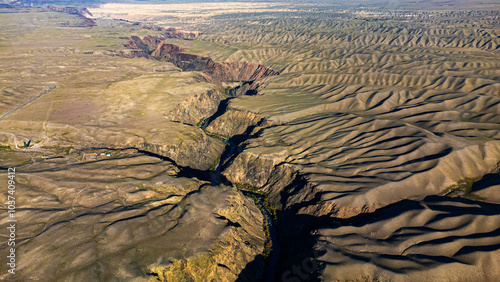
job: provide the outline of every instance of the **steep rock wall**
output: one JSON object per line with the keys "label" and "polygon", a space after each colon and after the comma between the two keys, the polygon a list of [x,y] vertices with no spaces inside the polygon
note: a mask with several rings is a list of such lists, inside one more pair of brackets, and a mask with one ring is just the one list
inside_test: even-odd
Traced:
{"label": "steep rock wall", "polygon": [[[228,226],[225,234],[221,240],[207,252],[193,256],[184,260],[173,260],[171,265],[151,268],[151,272],[157,275],[159,281],[236,281],[242,270],[251,262],[255,260],[261,264],[261,270],[263,265],[263,260],[255,257],[261,254],[264,248],[265,236],[262,227],[264,219],[259,210],[255,206],[251,199],[247,198],[240,192],[236,190],[232,190],[232,194],[227,198],[228,204],[227,208],[216,212],[216,215],[228,222]],[[251,281],[256,277],[246,277]]]}
{"label": "steep rock wall", "polygon": [[165,36],[146,36],[141,38],[133,35],[130,40],[123,46],[135,50],[141,50],[144,52],[136,52],[128,51],[125,57],[133,57],[134,53],[138,57],[143,57],[172,63],[184,71],[202,71],[211,76],[213,80],[217,82],[224,81],[254,81],[260,78],[279,74],[279,72],[271,69],[261,64],[246,62],[214,62],[211,58],[185,53],[182,47],[166,43],[162,40],[169,38]]}
{"label": "steep rock wall", "polygon": [[210,133],[215,134],[229,138],[236,135],[240,135],[246,132],[249,127],[255,126],[265,121],[265,117],[264,115],[252,113],[247,111],[243,111],[232,109],[228,109],[226,112],[216,119],[209,124],[206,129]]}
{"label": "steep rock wall", "polygon": [[180,103],[175,109],[172,113],[172,121],[180,122],[191,125],[195,125],[203,119],[210,116],[216,112],[219,104],[224,98],[224,97],[219,91],[215,90],[210,90],[201,94],[193,96]]}

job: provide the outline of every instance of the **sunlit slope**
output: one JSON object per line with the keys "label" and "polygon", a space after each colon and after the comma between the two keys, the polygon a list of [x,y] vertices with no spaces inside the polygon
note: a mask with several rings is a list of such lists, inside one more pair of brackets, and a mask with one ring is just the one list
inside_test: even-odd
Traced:
{"label": "sunlit slope", "polygon": [[431,281],[462,281],[465,277],[477,281],[494,281],[499,277],[498,244],[500,240],[498,206],[461,199],[432,196],[425,198],[422,202],[406,200],[376,211],[372,216],[355,218],[353,226],[341,226],[335,229],[320,230],[320,244],[328,251],[318,259],[327,265],[323,276],[325,280],[348,280],[360,277],[377,277],[381,280],[400,281],[416,281],[424,279]]}
{"label": "sunlit slope", "polygon": [[[80,153],[73,150],[62,156],[48,157],[48,153],[18,152],[3,152],[2,157],[3,163],[16,167],[16,192],[18,209],[16,216],[19,220],[15,254],[22,258],[17,263],[16,279],[32,280],[38,277],[44,281],[70,280],[74,281],[148,279],[159,273],[173,277],[183,277],[183,271],[170,266],[174,261],[189,258],[195,261],[187,277],[212,277],[220,275],[234,280],[238,272],[260,251],[250,246],[263,245],[262,216],[251,200],[246,198],[234,188],[208,186],[206,182],[174,176],[179,171],[172,163],[131,150],[106,150],[111,156],[99,156],[96,160],[82,161]],[[6,269],[6,260],[2,259],[2,279],[10,279]],[[231,250],[231,245],[237,245],[243,252]],[[5,225],[7,218],[1,218],[0,222]],[[239,228],[228,225],[229,220]],[[219,268],[216,263],[228,265]],[[1,180],[8,181],[5,174]],[[202,264],[198,270],[196,263]],[[227,256],[227,251],[234,256]]]}
{"label": "sunlit slope", "polygon": [[[267,60],[283,69],[283,75],[267,79],[266,86],[258,97],[243,97],[232,102],[231,107],[263,113],[277,126],[264,130],[262,135],[250,144],[248,152],[270,151],[272,147],[288,151],[287,163],[298,165],[305,176],[318,186],[325,200],[334,200],[329,203],[338,208],[345,206],[379,206],[411,196],[439,193],[460,179],[478,177],[495,168],[499,158],[500,101],[499,56],[487,47],[475,48],[458,48],[454,45],[442,49],[439,44],[421,46],[413,44],[403,46],[396,41],[372,40],[360,44],[358,37],[350,35],[337,44],[323,45],[323,33],[337,34],[359,32],[371,37],[374,29],[383,37],[402,36],[403,28],[413,35],[433,34],[439,42],[449,35],[459,40],[471,29],[463,27],[473,19],[452,17],[458,26],[443,30],[437,28],[443,24],[434,14],[435,20],[423,19],[415,23],[398,20],[380,22],[320,20],[284,20],[264,21],[267,32],[259,33],[259,28],[240,30],[228,39],[243,44],[251,42],[257,45],[261,42],[258,35],[271,37],[267,42],[286,45],[287,32],[307,38],[293,43],[304,44],[302,49],[280,47],[252,48],[235,52],[230,59]],[[495,41],[494,35],[498,32],[486,16],[482,23],[490,23],[489,32],[478,32],[479,40]],[[254,36],[239,38],[238,33],[255,32]],[[275,32],[283,32],[282,28],[286,30],[283,36],[270,36]],[[293,31],[290,26],[301,26]]]}
{"label": "sunlit slope", "polygon": [[[51,12],[41,9],[14,8],[0,10],[0,65],[0,109],[3,113],[51,86],[56,87],[46,94],[16,110],[0,121],[0,165],[4,171],[9,167],[16,168],[16,206],[19,223],[16,235],[16,280],[68,281],[152,279],[159,276],[171,279],[214,279],[221,276],[234,281],[247,264],[262,253],[266,237],[262,228],[263,216],[253,202],[234,187],[215,185],[195,177],[197,171],[207,170],[217,162],[226,145],[223,141],[207,135],[198,127],[171,121],[173,110],[183,101],[201,96],[215,88],[201,72],[183,72],[172,64],[144,59],[130,59],[117,56],[130,35],[145,35],[151,30],[138,30],[131,26],[74,27],[70,23],[79,23],[82,19],[75,15]],[[217,109],[217,100],[191,116],[198,121]],[[7,193],[3,193],[0,220],[2,227],[7,225]],[[6,257],[0,261],[0,280],[11,280]],[[2,182],[7,183],[7,174],[2,172]],[[0,248],[5,251],[11,247],[3,243]]]}
{"label": "sunlit slope", "polygon": [[[456,272],[456,278],[492,280],[498,273],[489,274],[481,266],[496,259],[499,242],[498,230],[486,227],[498,226],[498,219],[491,214],[483,217],[472,210],[447,209],[448,216],[440,220],[449,240],[439,240],[441,232],[428,229],[426,220],[414,222],[420,232],[407,232],[396,242],[387,237],[412,220],[433,212],[425,210],[407,211],[407,217],[389,212],[386,219],[362,228],[358,226],[337,228],[321,217],[348,218],[393,204],[404,209],[405,199],[420,199],[428,195],[444,195],[455,189],[470,189],[462,183],[471,183],[496,169],[500,160],[500,65],[497,12],[430,12],[408,20],[404,17],[384,17],[378,20],[308,19],[271,19],[240,23],[231,34],[213,30],[214,35],[205,35],[209,40],[228,42],[240,47],[227,60],[262,61],[281,71],[281,76],[267,78],[259,96],[243,97],[231,101],[229,109],[264,114],[272,125],[262,130],[259,136],[246,142],[244,149],[228,167],[224,174],[231,182],[264,188],[285,211],[317,216],[310,228],[320,230],[316,247],[328,252],[319,260],[325,262],[325,269],[320,271],[325,279],[409,279],[459,269],[461,264],[471,264],[467,271]],[[404,255],[399,244],[409,247],[423,240],[432,237],[430,244]],[[484,201],[488,200],[463,192],[462,197]],[[284,266],[296,264],[302,261],[285,258]],[[436,210],[429,220],[440,213]],[[291,226],[285,232],[294,232]],[[378,236],[374,230],[384,233]],[[462,205],[454,200],[453,205]]]}

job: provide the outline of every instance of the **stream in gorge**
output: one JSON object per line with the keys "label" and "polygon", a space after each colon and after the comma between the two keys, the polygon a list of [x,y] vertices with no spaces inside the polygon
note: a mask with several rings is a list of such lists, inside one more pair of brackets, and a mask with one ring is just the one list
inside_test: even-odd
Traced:
{"label": "stream in gorge", "polygon": [[[241,188],[237,188],[247,197],[252,197],[257,200],[255,201],[258,207],[266,218],[269,237],[272,246],[266,267],[265,276],[265,281],[274,282],[275,271],[279,258],[279,248],[276,229],[274,225],[274,218],[264,204],[264,200],[265,196],[254,191]],[[219,162],[214,170],[210,175],[210,182],[216,185],[220,184],[220,176],[222,168],[226,161],[235,153],[237,146],[231,139],[222,138],[222,137],[205,132],[208,136],[220,139],[226,143],[229,149],[225,150],[220,158]],[[205,131],[205,128],[214,120],[226,111],[229,100],[237,98],[238,97],[234,94],[235,88],[231,88],[228,92],[230,97],[221,101],[217,111],[211,116],[204,119],[200,124],[199,128]]]}

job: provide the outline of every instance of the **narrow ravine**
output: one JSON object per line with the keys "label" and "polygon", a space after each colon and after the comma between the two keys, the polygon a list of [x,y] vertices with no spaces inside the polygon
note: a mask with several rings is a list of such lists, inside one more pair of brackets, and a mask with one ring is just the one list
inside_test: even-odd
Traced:
{"label": "narrow ravine", "polygon": [[[255,126],[249,126],[244,133],[226,138],[215,134],[211,134],[206,131],[207,127],[214,121],[226,113],[230,100],[235,99],[240,95],[256,95],[259,85],[251,85],[259,78],[270,76],[279,75],[280,73],[261,64],[246,62],[215,62],[210,58],[192,54],[185,53],[183,48],[166,42],[160,38],[156,38],[161,41],[159,44],[147,44],[142,40],[151,41],[138,37],[133,37],[125,46],[138,51],[131,57],[143,57],[160,61],[172,63],[183,71],[200,71],[207,75],[216,84],[224,82],[235,82],[239,81],[241,85],[234,87],[229,87],[224,90],[229,97],[224,99],[218,103],[217,110],[199,124],[199,128],[205,132],[208,136],[222,140],[227,144],[226,147],[213,171],[208,170],[204,171],[190,170],[186,168],[183,171],[192,176],[201,179],[207,180],[207,174],[209,175],[208,179],[213,185],[224,184],[230,186],[235,186],[221,175],[225,168],[226,164],[232,161],[236,155],[238,146],[250,138],[255,137],[251,133]],[[269,261],[266,267],[266,274],[267,281],[274,281],[274,270],[277,266],[279,259],[279,251],[278,242],[272,216],[260,199],[258,204],[263,214],[267,219],[267,225],[272,246]]]}
{"label": "narrow ravine", "polygon": [[[271,282],[275,280],[275,270],[279,261],[279,255],[280,253],[276,230],[273,217],[263,203],[264,195],[242,188],[237,188],[246,196],[250,198],[252,194],[257,200],[256,202],[263,215],[266,217],[267,226],[269,233],[269,240],[271,240],[271,249],[264,275],[266,281]],[[228,139],[205,132],[208,136],[220,139],[228,145],[222,155],[215,169],[210,175],[210,181],[217,186],[221,182],[220,177],[224,164],[229,158],[234,157],[235,151],[236,153],[237,144],[230,139]],[[231,88],[228,92],[231,97],[225,99],[220,102],[218,109],[212,116],[205,118],[199,127],[204,131],[211,122],[226,112],[229,100],[237,98],[234,94],[236,90],[235,88]],[[239,144],[243,142],[250,137],[245,135],[244,139],[237,140]],[[224,179],[224,184],[233,186],[235,186],[226,179]]]}
{"label": "narrow ravine", "polygon": [[275,281],[275,270],[277,265],[279,261],[280,252],[276,229],[274,222],[273,216],[269,211],[264,204],[264,200],[265,196],[256,192],[242,188],[238,189],[243,192],[244,195],[248,196],[252,196],[256,198],[260,209],[267,219],[267,224],[270,238],[271,242],[271,251],[268,264],[266,265],[265,282],[271,282]]}

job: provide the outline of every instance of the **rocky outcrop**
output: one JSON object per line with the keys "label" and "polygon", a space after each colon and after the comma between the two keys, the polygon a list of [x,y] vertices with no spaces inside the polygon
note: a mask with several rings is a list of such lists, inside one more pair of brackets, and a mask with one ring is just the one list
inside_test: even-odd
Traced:
{"label": "rocky outcrop", "polygon": [[139,49],[147,53],[150,51],[150,48],[147,43],[144,42],[140,37],[136,36],[130,36],[131,40],[126,44],[124,46],[131,49]]}
{"label": "rocky outcrop", "polygon": [[[138,57],[148,58],[172,63],[184,71],[202,71],[210,76],[215,82],[230,81],[239,81],[252,82],[260,78],[279,74],[279,72],[271,69],[261,64],[246,62],[214,62],[211,58],[185,53],[183,49],[176,45],[166,43],[162,40],[173,37],[163,36],[146,36],[141,38],[133,35],[130,40],[124,46],[133,50],[142,50],[135,53],[128,50],[126,54],[121,54],[128,58],[133,57],[134,53]],[[258,85],[250,83],[244,87],[248,90],[255,90]]]}
{"label": "rocky outcrop", "polygon": [[154,36],[148,35],[141,38],[143,39],[136,37],[137,42],[138,41],[140,40],[148,48],[144,50],[148,52],[155,50],[158,45],[162,42],[163,38],[162,36]]}
{"label": "rocky outcrop", "polygon": [[[256,208],[252,200],[246,197],[240,192],[236,190],[232,190],[232,194],[227,199],[228,203],[228,207],[215,212],[215,214],[226,221],[228,225],[226,232],[222,239],[213,247],[208,251],[183,260],[173,260],[171,265],[165,266],[154,267],[149,271],[157,277],[161,281],[235,281],[243,269],[252,261],[261,265],[260,269],[263,269],[263,260],[257,257],[262,253],[264,248],[265,236],[262,229],[263,217],[258,208]],[[256,277],[247,277],[248,279],[252,280]]]}
{"label": "rocky outcrop", "polygon": [[184,71],[205,71],[206,67],[212,60],[210,58],[184,53],[182,48],[178,46],[161,42],[157,47],[151,54],[151,57],[156,59],[160,61],[170,62],[180,68]]}
{"label": "rocky outcrop", "polygon": [[202,34],[201,32],[195,31],[187,31],[179,30],[175,28],[169,28],[165,29],[161,27],[157,27],[143,26],[139,23],[140,26],[145,29],[159,31],[164,31],[163,35],[155,36],[147,35],[141,38],[145,43],[150,40],[153,39],[159,41],[153,46],[149,49],[154,50],[159,43],[160,42],[166,39],[176,39],[191,40]]}
{"label": "rocky outcrop", "polygon": [[259,88],[265,87],[265,83],[258,81],[260,82],[254,81],[245,81],[245,82],[240,85],[240,86],[233,88],[234,93],[233,91],[234,96],[238,96],[245,95],[249,96],[260,95],[258,91]]}
{"label": "rocky outcrop", "polygon": [[172,114],[172,121],[180,122],[191,125],[197,125],[201,120],[210,116],[214,114],[217,110],[220,102],[225,98],[219,91],[215,90],[210,90],[201,94],[195,95],[180,103],[175,109]]}
{"label": "rocky outcrop", "polygon": [[253,112],[234,110],[236,109],[229,109],[219,117],[210,123],[206,128],[207,132],[225,137],[226,138],[230,138],[234,136],[243,134],[247,131],[249,127],[254,127],[259,124],[266,123],[264,115],[252,113]]}
{"label": "rocky outcrop", "polygon": [[261,64],[246,62],[241,62],[217,63],[210,61],[205,68],[204,72],[211,75],[216,81],[253,81],[263,77],[271,76],[280,74],[276,71],[264,66]]}
{"label": "rocky outcrop", "polygon": [[200,134],[190,136],[186,136],[186,139],[180,139],[177,143],[171,144],[164,144],[160,143],[146,142],[136,145],[136,148],[170,159],[180,166],[187,167],[202,171],[209,169],[223,152],[225,145],[222,141],[208,136],[200,132]]}
{"label": "rocky outcrop", "polygon": [[[154,36],[148,35],[141,37],[135,36],[131,36],[130,39],[124,46],[128,48],[135,49],[140,49],[146,52],[146,53],[150,53],[154,51],[159,47],[163,40],[168,39],[193,39],[201,33],[197,32],[187,32],[178,30],[174,28],[165,29],[165,33],[159,36]],[[181,52],[181,48],[176,46],[178,48],[177,52]]]}
{"label": "rocky outcrop", "polygon": [[237,184],[243,184],[258,188],[263,188],[269,180],[273,171],[276,166],[284,161],[286,157],[285,152],[278,152],[265,155],[260,155],[245,151],[237,156],[231,164],[222,174],[231,182]]}

